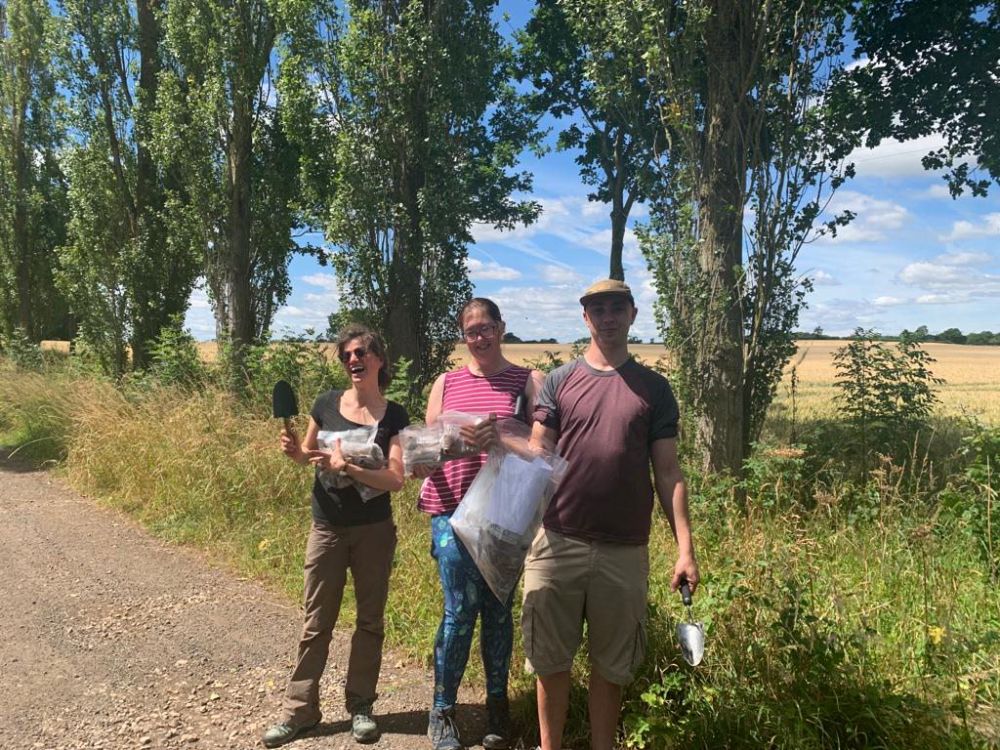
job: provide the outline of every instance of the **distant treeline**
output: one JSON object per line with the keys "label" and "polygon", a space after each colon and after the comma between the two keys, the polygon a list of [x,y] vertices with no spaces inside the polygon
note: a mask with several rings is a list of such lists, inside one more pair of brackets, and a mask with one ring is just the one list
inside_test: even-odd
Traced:
{"label": "distant treeline", "polygon": [[[542,344],[559,344],[560,342],[554,338],[530,339],[523,339],[512,333],[506,333],[503,338],[503,343]],[[650,337],[646,343],[640,338],[635,336],[631,336],[627,339],[629,344],[640,344],[644,343],[653,344],[662,344],[662,342]],[[590,343],[590,336],[579,338],[570,343],[578,345],[584,345]]]}
{"label": "distant treeline", "polygon": [[558,344],[559,342],[554,338],[532,339],[523,339],[509,332],[503,335],[503,343],[510,343],[541,344]]}
{"label": "distant treeline", "polygon": [[[903,330],[897,335],[877,335],[878,339],[884,341],[896,341],[905,336],[920,342],[933,342],[972,345],[1000,345],[1000,332],[996,333],[987,330],[965,334],[958,328],[948,328],[936,334],[930,333],[927,326],[920,326],[915,331]],[[810,332],[793,332],[793,338],[797,340],[828,340],[855,339],[856,335],[846,336],[830,335],[824,334],[822,328],[818,327]]]}

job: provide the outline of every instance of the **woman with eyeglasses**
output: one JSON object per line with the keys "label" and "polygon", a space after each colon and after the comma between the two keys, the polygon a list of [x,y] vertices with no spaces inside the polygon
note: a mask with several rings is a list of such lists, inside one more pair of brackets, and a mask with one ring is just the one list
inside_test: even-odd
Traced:
{"label": "woman with eyeglasses", "polygon": [[[455,724],[454,713],[458,690],[470,653],[476,620],[481,617],[481,650],[486,678],[488,724],[482,747],[492,750],[509,747],[509,709],[507,691],[513,639],[511,601],[500,602],[488,587],[460,540],[454,534],[448,521],[485,461],[485,454],[449,461],[438,470],[417,474],[426,477],[420,493],[419,508],[430,515],[432,554],[437,563],[444,597],[444,608],[434,647],[435,686],[427,733],[435,750],[461,750],[463,746]],[[429,396],[426,419],[430,425],[445,411],[495,415],[499,418],[530,415],[542,382],[542,373],[513,364],[502,355],[501,344],[505,329],[498,306],[487,298],[473,298],[463,306],[458,317],[459,327],[472,359],[468,365],[437,377]],[[473,431],[482,449],[494,435],[492,428]]]}
{"label": "woman with eyeglasses", "polygon": [[[284,745],[320,722],[319,683],[326,664],[333,629],[337,622],[348,570],[353,578],[357,609],[356,627],[352,639],[345,686],[346,707],[352,718],[352,735],[357,742],[374,742],[380,735],[372,714],[382,656],[385,608],[396,538],[389,494],[402,488],[404,480],[399,431],[410,422],[404,408],[383,395],[391,379],[389,365],[381,338],[363,325],[350,324],[340,332],[335,346],[351,386],[345,390],[331,390],[320,395],[312,408],[305,437],[300,443],[296,435],[283,430],[280,445],[285,455],[300,464],[311,464],[317,469],[312,494],[312,523],[305,556],[305,621],[295,666],[283,697],[281,721],[268,729],[262,739],[266,747]],[[365,468],[349,462],[342,453],[339,439],[330,450],[319,450],[318,437],[320,430],[337,432],[376,425],[374,440],[387,460],[385,468]],[[331,473],[384,492],[364,501],[354,483],[321,481],[321,473]]]}

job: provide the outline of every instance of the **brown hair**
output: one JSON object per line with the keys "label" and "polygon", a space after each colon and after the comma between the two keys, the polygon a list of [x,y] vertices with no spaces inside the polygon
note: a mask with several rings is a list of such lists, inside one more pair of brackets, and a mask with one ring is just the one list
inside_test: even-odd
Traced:
{"label": "brown hair", "polygon": [[383,361],[378,374],[378,383],[381,393],[386,390],[392,379],[391,365],[387,356],[384,343],[379,335],[363,324],[357,323],[348,323],[339,331],[336,342],[338,360],[343,353],[344,347],[347,343],[355,339],[360,339],[368,350]]}
{"label": "brown hair", "polygon": [[498,324],[503,323],[499,307],[491,300],[487,298],[477,297],[469,300],[463,305],[458,314],[457,321],[459,329],[463,329],[465,314],[471,309],[477,308],[486,312],[494,322]]}

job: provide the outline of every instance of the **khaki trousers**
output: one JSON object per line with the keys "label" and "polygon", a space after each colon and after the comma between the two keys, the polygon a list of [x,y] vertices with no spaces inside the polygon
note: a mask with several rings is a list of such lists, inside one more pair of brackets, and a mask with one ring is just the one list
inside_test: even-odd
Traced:
{"label": "khaki trousers", "polygon": [[384,637],[384,615],[396,538],[396,529],[392,519],[359,526],[337,527],[314,520],[310,531],[305,560],[305,619],[296,662],[283,699],[283,721],[298,725],[316,722],[322,717],[319,705],[319,684],[326,665],[333,630],[338,620],[348,569],[354,581],[357,615],[356,627],[352,638],[345,690],[346,705],[349,712],[376,699],[376,688],[380,670]]}

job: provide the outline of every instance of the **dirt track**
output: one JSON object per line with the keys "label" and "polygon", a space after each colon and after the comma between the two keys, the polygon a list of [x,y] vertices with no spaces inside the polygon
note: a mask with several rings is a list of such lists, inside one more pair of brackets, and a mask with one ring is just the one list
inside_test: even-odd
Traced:
{"label": "dirt track", "polygon": [[[49,750],[180,748],[242,749],[260,746],[259,735],[275,719],[301,625],[300,612],[270,591],[212,566],[196,553],[159,542],[125,518],[75,494],[51,476],[0,459],[0,699],[0,749],[42,748]],[[375,748],[426,748],[426,708],[431,693],[432,675],[385,654],[377,713],[384,735]],[[341,704],[349,631],[336,632],[322,691],[325,719],[317,729],[287,747],[297,750],[359,747],[349,738],[349,719]],[[463,694],[458,719],[467,741],[480,739],[484,725],[479,696],[471,692]]]}

